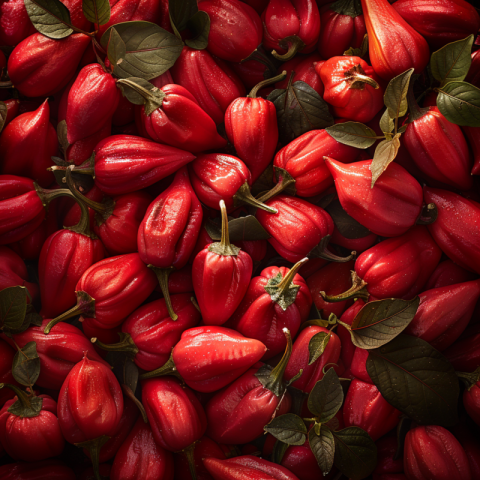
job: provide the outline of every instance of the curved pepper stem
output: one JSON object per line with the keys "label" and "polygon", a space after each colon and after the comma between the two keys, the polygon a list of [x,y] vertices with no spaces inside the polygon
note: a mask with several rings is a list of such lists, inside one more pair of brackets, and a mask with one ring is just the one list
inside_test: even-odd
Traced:
{"label": "curved pepper stem", "polygon": [[[280,45],[284,48],[289,48],[286,54],[282,55],[278,54],[275,49],[271,52],[272,56],[278,60],[285,62],[291,59],[300,51],[305,47],[305,44],[298,36],[294,35],[293,36],[287,37],[280,41]],[[285,47],[282,45],[285,44]]]}
{"label": "curved pepper stem", "polygon": [[274,214],[279,213],[277,209],[270,207],[266,205],[256,198],[251,194],[250,187],[247,181],[245,182],[238,190],[233,197],[234,203],[234,208],[239,207],[243,205],[249,205],[255,208],[259,208],[270,213]]}
{"label": "curved pepper stem", "polygon": [[149,264],[148,268],[152,269],[156,275],[162,292],[165,300],[167,309],[170,317],[173,321],[177,321],[178,317],[175,313],[172,306],[168,286],[168,277],[175,267],[164,268],[160,268]]}
{"label": "curved pepper stem", "polygon": [[[95,153],[92,153],[91,157],[86,160],[79,166],[75,166],[72,170],[73,172],[92,176],[93,180],[95,178],[94,163]],[[47,171],[66,171],[67,166],[60,166],[56,165],[48,168]]]}
{"label": "curved pepper stem", "polygon": [[196,442],[195,442],[181,451],[184,453],[187,459],[188,464],[190,473],[192,480],[197,480],[196,469],[195,465],[194,452]]}
{"label": "curved pepper stem", "polygon": [[99,468],[99,457],[100,451],[102,447],[111,437],[105,435],[85,442],[77,443],[74,445],[80,448],[85,448],[89,452],[94,472],[95,480],[106,480],[100,475]]}
{"label": "curved pepper stem", "polygon": [[287,72],[284,70],[282,73],[276,76],[262,81],[255,86],[253,88],[247,96],[247,98],[257,98],[256,94],[257,96],[258,91],[267,86],[274,83],[279,82],[285,79]]}
{"label": "curved pepper stem", "polygon": [[138,347],[135,344],[131,336],[127,333],[121,332],[117,332],[120,337],[120,342],[113,344],[105,344],[97,339],[96,337],[91,338],[91,342],[103,350],[110,352],[122,352],[127,353],[134,358],[139,351]]}
{"label": "curved pepper stem", "polygon": [[376,89],[380,88],[377,82],[366,74],[360,64],[359,64],[346,71],[344,75],[346,79],[350,86],[349,88],[354,89],[364,90],[366,83]]}
{"label": "curved pepper stem", "polygon": [[146,379],[153,378],[161,376],[166,376],[168,375],[177,377],[180,381],[184,382],[177,370],[173,359],[173,355],[171,355],[168,361],[161,367],[155,370],[142,374],[139,378],[143,380]]}
{"label": "curved pepper stem", "polygon": [[357,275],[355,271],[351,271],[352,287],[345,292],[338,295],[331,296],[320,290],[320,294],[323,300],[330,303],[342,302],[351,299],[358,298],[362,299],[366,302],[368,302],[369,294],[366,288],[367,283]]}
{"label": "curved pepper stem", "polygon": [[16,386],[11,384],[4,383],[0,383],[0,389],[7,387],[11,389],[15,394],[18,400],[10,406],[7,411],[17,416],[22,417],[30,418],[35,417],[39,415],[42,407],[43,399],[34,395],[29,396],[22,390]]}
{"label": "curved pepper stem", "polygon": [[51,202],[57,198],[64,196],[66,196],[76,199],[72,193],[69,189],[44,189],[34,182],[34,187],[37,193],[41,200],[44,207],[47,208]]}
{"label": "curved pepper stem", "polygon": [[221,241],[216,243],[211,244],[208,248],[208,250],[222,256],[237,256],[241,249],[231,244],[229,239],[228,222],[228,218],[225,203],[222,199],[219,201],[220,206],[222,222]]}

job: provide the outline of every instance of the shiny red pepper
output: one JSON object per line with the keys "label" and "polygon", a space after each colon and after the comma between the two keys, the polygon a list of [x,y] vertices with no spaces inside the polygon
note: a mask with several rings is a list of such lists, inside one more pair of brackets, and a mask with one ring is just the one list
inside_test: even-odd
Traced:
{"label": "shiny red pepper", "polygon": [[446,260],[439,263],[426,284],[424,288],[426,290],[434,289],[456,284],[470,281],[476,278],[475,274],[464,269],[456,264],[451,260]]}
{"label": "shiny red pepper", "polygon": [[18,0],[10,0],[2,3],[0,7],[0,44],[7,46],[15,46],[30,35],[34,34],[36,31],[27,13],[24,3]]}
{"label": "shiny red pepper", "polygon": [[[341,359],[346,369],[351,369],[353,358],[356,352],[356,347],[353,345],[350,332],[342,325],[338,324],[336,332],[341,342]],[[345,310],[340,318],[341,322],[352,325],[354,319],[357,314],[366,303],[361,299],[358,299],[352,306]]]}
{"label": "shiny red pepper", "polygon": [[414,225],[421,212],[423,202],[421,186],[405,169],[395,163],[391,163],[372,189],[371,184],[372,174],[370,170],[371,160],[357,162],[347,165],[327,157],[326,162],[335,181],[336,188],[341,205],[348,214],[375,234],[387,237],[393,237],[401,235]]}
{"label": "shiny red pepper", "polygon": [[[311,449],[307,440],[305,444],[300,446],[292,445],[287,448],[281,462],[281,466],[286,468],[298,477],[299,480],[317,480],[323,476],[323,474]],[[331,480],[336,472],[334,468],[331,473],[323,478],[327,480]]]}
{"label": "shiny red pepper", "polygon": [[56,460],[45,460],[38,462],[22,462],[7,464],[0,467],[0,480],[76,480],[76,476],[73,470],[60,461]]}

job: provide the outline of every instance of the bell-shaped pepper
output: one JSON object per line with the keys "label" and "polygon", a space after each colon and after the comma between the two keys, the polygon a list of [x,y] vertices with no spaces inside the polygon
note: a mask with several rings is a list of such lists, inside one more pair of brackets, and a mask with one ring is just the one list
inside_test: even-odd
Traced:
{"label": "bell-shaped pepper", "polygon": [[0,151],[1,173],[6,174],[25,176],[34,179],[41,187],[48,187],[54,180],[53,174],[46,169],[53,165],[51,157],[57,154],[58,144],[56,131],[49,121],[50,109],[46,99],[37,110],[20,115],[10,122],[2,132],[0,138]]}
{"label": "bell-shaped pepper", "polygon": [[170,84],[162,87],[162,98],[161,105],[151,113],[147,113],[145,106],[139,107],[139,113],[138,117],[148,137],[159,143],[170,145],[177,148],[185,148],[194,153],[203,151],[220,149],[226,146],[227,141],[218,134],[215,123],[209,115],[204,111],[195,98],[187,89],[179,85]]}
{"label": "bell-shaped pepper", "polygon": [[369,54],[372,66],[377,74],[382,78],[387,81],[413,67],[416,73],[421,73],[428,63],[430,55],[428,44],[424,38],[402,18],[387,0],[361,0],[369,42]]}
{"label": "bell-shaped pepper", "polygon": [[355,271],[367,284],[366,288],[370,294],[379,299],[390,298],[401,298],[409,300],[422,291],[428,279],[435,269],[441,257],[442,253],[425,226],[417,225],[401,236],[384,240],[361,254],[357,259],[355,265]]}
{"label": "bell-shaped pepper", "polygon": [[428,480],[433,478],[436,480],[472,480],[468,460],[464,450],[456,438],[447,430],[440,426],[418,426],[409,431],[405,437],[404,454],[404,468],[406,476],[410,480]]}
{"label": "bell-shaped pepper", "polygon": [[[194,327],[183,333],[180,340],[173,349],[170,360],[161,369],[141,375],[141,378],[148,378],[162,375],[179,374],[186,384],[199,392],[214,392],[224,387],[240,376],[262,358],[266,350],[265,345],[258,340],[246,338],[235,330],[217,326]],[[202,357],[201,363],[197,360]]]}
{"label": "bell-shaped pepper", "polygon": [[279,195],[265,203],[270,207],[277,209],[278,213],[274,215],[258,209],[256,216],[258,220],[271,236],[268,241],[282,257],[291,262],[297,262],[308,255],[320,242],[323,238],[333,233],[333,221],[330,216],[325,210],[302,199],[285,195]]}
{"label": "bell-shaped pepper", "polygon": [[263,13],[262,18],[264,26],[264,34],[263,43],[266,49],[273,49],[272,55],[279,60],[286,61],[292,58],[297,52],[308,53],[313,51],[317,43],[320,32],[320,15],[317,4],[314,0],[270,0],[267,7]]}
{"label": "bell-shaped pepper", "polygon": [[323,6],[320,10],[321,28],[318,46],[318,51],[324,59],[330,59],[331,57],[340,56],[351,47],[356,48],[360,47],[366,32],[365,21],[359,0],[339,0],[331,4]]}
{"label": "bell-shaped pepper", "polygon": [[224,115],[227,108],[234,99],[244,95],[245,91],[243,84],[233,71],[221,59],[214,59],[206,50],[196,50],[186,46],[170,71],[176,84],[183,86],[193,95],[202,109],[213,119],[216,124],[221,124],[224,120]]}
{"label": "bell-shaped pepper", "polygon": [[335,185],[341,205],[348,214],[372,232],[380,236],[393,237],[401,235],[414,225],[421,212],[423,201],[422,189],[419,183],[402,167],[393,161],[371,189],[372,174],[370,167],[372,160],[362,161],[346,165],[327,157],[326,162],[335,181]]}
{"label": "bell-shaped pepper", "polygon": [[426,284],[424,289],[427,290],[439,288],[460,283],[468,282],[476,278],[475,274],[464,269],[456,264],[451,260],[446,260],[439,263]]}
{"label": "bell-shaped pepper", "polygon": [[[12,400],[7,401],[0,411],[0,440],[7,453],[15,460],[38,461],[57,456],[62,453],[64,446],[64,441],[57,416],[57,404],[51,397],[44,395],[37,397],[30,396],[15,386],[11,385],[4,385],[15,391],[16,397]],[[41,403],[41,407],[33,408],[31,403],[34,398]]]}
{"label": "bell-shaped pepper", "polygon": [[174,476],[174,466],[172,454],[156,443],[150,426],[144,422],[142,418],[139,418],[128,436],[122,444],[115,457],[110,475],[111,480],[122,480],[153,479],[173,480]]}
{"label": "bell-shaped pepper", "polygon": [[403,333],[419,337],[428,342],[437,350],[442,351],[454,343],[466,328],[472,316],[476,304],[480,296],[480,280],[467,282],[428,290],[420,294],[420,304],[415,316]]}
{"label": "bell-shaped pepper", "polygon": [[242,303],[235,313],[232,320],[236,330],[248,337],[260,340],[268,349],[262,359],[268,359],[278,354],[284,350],[287,344],[284,332],[286,327],[294,338],[300,327],[301,323],[307,319],[312,303],[312,298],[305,281],[297,272],[308,259],[303,259],[290,269],[283,267],[269,267],[263,270],[259,276],[252,279]]}
{"label": "bell-shaped pepper", "polygon": [[73,76],[83,54],[90,42],[90,37],[83,34],[75,34],[60,40],[53,40],[39,33],[36,33],[28,37],[15,47],[8,60],[8,71],[10,79],[20,93],[28,97],[43,97],[51,95],[57,92],[66,85]]}
{"label": "bell-shaped pepper", "polygon": [[418,2],[414,0],[399,0],[392,5],[396,12],[412,27],[425,38],[431,47],[435,50],[437,50],[449,43],[464,39],[471,34],[476,35],[480,27],[480,17],[473,5],[463,0],[422,0],[422,2]]}
{"label": "bell-shaped pepper", "polygon": [[92,322],[101,328],[112,328],[121,324],[126,317],[142,304],[153,291],[156,285],[155,275],[142,261],[138,253],[132,253],[108,258],[96,263],[86,270],[78,282],[75,291],[77,298],[77,305],[63,314],[50,321],[44,330],[47,335],[57,323],[80,314],[90,318]]}
{"label": "bell-shaped pepper", "polygon": [[461,190],[467,190],[471,188],[473,183],[470,173],[472,166],[472,160],[467,143],[459,126],[448,121],[440,112],[437,107],[430,107],[426,113],[414,116],[412,120],[407,126],[405,133],[402,137],[409,153],[417,166],[426,178],[441,182]]}
{"label": "bell-shaped pepper", "polygon": [[242,444],[250,442],[262,435],[263,428],[274,416],[286,413],[290,410],[291,402],[290,394],[286,392],[287,383],[282,379],[292,351],[292,340],[288,329],[284,329],[284,334],[287,339],[287,345],[284,355],[275,368],[265,365],[253,367],[227,387],[215,395],[206,406],[206,412],[208,423],[207,436],[220,443],[233,444]]}
{"label": "bell-shaped pepper", "polygon": [[351,163],[357,158],[359,150],[355,148],[338,142],[324,130],[312,130],[300,136],[278,151],[274,159],[274,166],[285,169],[295,180],[296,193],[300,196],[305,197],[315,196],[323,192],[335,182],[324,160],[325,156],[337,159],[344,163]]}
{"label": "bell-shaped pepper", "polygon": [[173,183],[151,203],[138,230],[137,239],[138,249],[140,257],[145,264],[152,266],[156,274],[165,297],[171,318],[175,320],[176,316],[170,305],[167,282],[168,276],[172,269],[180,269],[186,265],[195,246],[202,222],[203,212],[201,205],[190,183],[187,168],[183,167],[176,173]]}
{"label": "bell-shaped pepper", "polygon": [[462,131],[466,138],[471,149],[473,156],[473,167],[471,171],[471,175],[480,175],[480,127],[474,127],[462,126]]}
{"label": "bell-shaped pepper", "polygon": [[350,384],[343,408],[343,415],[345,426],[358,426],[367,432],[374,441],[375,441],[393,429],[399,423],[401,412],[394,408],[384,399],[375,385],[369,384],[355,378]]}
{"label": "bell-shaped pepper", "polygon": [[46,460],[38,462],[20,462],[7,464],[0,467],[0,478],[7,480],[76,480],[76,476],[73,470],[67,466],[62,462],[58,460]]}
{"label": "bell-shaped pepper", "polygon": [[438,210],[438,216],[435,222],[428,226],[429,231],[436,242],[445,254],[456,263],[467,270],[480,273],[480,244],[478,240],[480,233],[480,203],[464,198],[457,194],[444,190],[425,187],[424,196],[426,203],[434,203]]}
{"label": "bell-shaped pepper", "polygon": [[208,325],[221,325],[229,319],[245,296],[252,273],[253,265],[251,257],[245,252],[230,243],[228,229],[228,219],[225,204],[221,199],[220,204],[222,219],[222,237],[220,242],[210,244],[196,256],[192,266],[192,273],[193,285],[204,323]]}
{"label": "bell-shaped pepper", "polygon": [[249,5],[243,1],[235,0],[202,0],[199,4],[199,10],[206,12],[210,19],[210,29],[208,37],[208,51],[213,55],[224,60],[234,62],[240,62],[250,56],[262,42],[263,29],[261,20],[258,13]]}

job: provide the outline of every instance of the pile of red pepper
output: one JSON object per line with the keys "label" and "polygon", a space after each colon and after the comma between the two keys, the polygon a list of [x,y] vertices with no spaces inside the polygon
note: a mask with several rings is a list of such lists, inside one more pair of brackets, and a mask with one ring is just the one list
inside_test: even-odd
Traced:
{"label": "pile of red pepper", "polygon": [[480,480],[480,35],[480,17],[474,6],[461,0],[0,0],[0,480],[321,480]]}

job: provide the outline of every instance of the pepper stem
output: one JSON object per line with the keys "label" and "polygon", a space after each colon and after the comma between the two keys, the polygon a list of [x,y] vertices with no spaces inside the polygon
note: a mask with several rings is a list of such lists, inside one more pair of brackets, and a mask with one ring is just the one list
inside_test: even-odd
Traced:
{"label": "pepper stem", "polygon": [[76,199],[72,193],[69,189],[45,189],[39,186],[38,184],[34,183],[34,187],[37,193],[41,200],[44,207],[47,208],[51,202],[57,198],[64,196],[67,196]]}
{"label": "pepper stem", "polygon": [[162,292],[165,300],[167,309],[170,317],[173,321],[177,321],[178,317],[175,313],[172,306],[168,286],[168,278],[174,267],[164,268],[160,268],[149,264],[148,267],[152,269],[156,275]]}
{"label": "pepper stem", "polygon": [[[305,44],[298,36],[294,35],[286,38],[280,41],[280,46],[283,48],[288,48],[288,52],[283,55],[279,55],[274,49],[271,53],[275,59],[285,62],[291,59],[300,51],[305,47]],[[285,47],[282,45],[285,44]]]}
{"label": "pepper stem", "polygon": [[360,64],[353,67],[345,72],[344,76],[349,84],[351,89],[355,89],[364,90],[366,83],[376,89],[380,88],[377,82],[366,74]]}
{"label": "pepper stem", "polygon": [[287,191],[288,194],[295,194],[295,185],[296,181],[287,171],[279,167],[274,166],[275,175],[277,182],[274,187],[258,199],[258,201],[264,203],[283,192],[283,191]]}
{"label": "pepper stem", "polygon": [[[33,406],[30,400],[31,397],[26,394],[25,392],[14,385],[5,383],[0,383],[0,389],[7,387],[11,389],[15,393],[17,397],[17,401],[8,409],[9,412],[15,414],[21,410],[22,412],[22,417],[26,417],[30,418],[35,417],[39,415],[40,411]],[[33,395],[33,397],[42,402],[43,400]],[[20,404],[20,410],[18,409],[17,402]],[[15,411],[11,412],[12,407],[15,407]]]}
{"label": "pepper stem", "polygon": [[220,206],[222,222],[221,241],[216,243],[211,244],[208,248],[208,250],[222,256],[237,256],[240,250],[241,249],[231,244],[229,239],[228,222],[228,218],[225,203],[222,199],[219,201]]}
{"label": "pepper stem", "polygon": [[[94,166],[95,152],[93,152],[91,156],[80,165],[73,168],[74,173],[78,173],[92,176],[92,178],[95,178]],[[49,171],[66,171],[67,166],[60,166],[56,165],[46,169]]]}
{"label": "pepper stem", "polygon": [[189,467],[189,469],[192,480],[197,480],[197,476],[196,471],[194,453],[195,445],[196,442],[187,447],[181,452],[185,454]]}
{"label": "pepper stem", "polygon": [[271,375],[271,379],[272,385],[280,385],[283,381],[283,376],[291,355],[292,353],[292,340],[290,332],[287,328],[284,328],[283,331],[286,337],[287,341],[287,345],[284,353],[281,359],[274,369],[272,370]]}
{"label": "pepper stem", "polygon": [[320,292],[322,299],[327,302],[332,303],[340,302],[355,298],[360,298],[367,302],[369,298],[369,294],[366,288],[367,283],[357,275],[355,271],[351,271],[352,287],[342,294],[330,296],[323,291]]}
{"label": "pepper stem", "polygon": [[102,447],[111,437],[104,435],[91,440],[75,444],[77,447],[86,449],[89,453],[93,468],[94,474],[96,480],[104,480],[100,474],[99,467],[99,457],[100,451]]}
{"label": "pepper stem", "polygon": [[95,299],[90,296],[87,292],[81,291],[76,291],[77,300],[77,304],[73,307],[64,313],[49,322],[46,326],[44,330],[44,334],[49,334],[52,328],[57,324],[74,316],[83,314],[89,317],[95,318]]}
{"label": "pepper stem", "polygon": [[287,72],[284,70],[282,73],[276,76],[262,81],[255,86],[253,88],[247,96],[247,98],[257,98],[256,96],[259,90],[260,90],[266,86],[270,85],[274,83],[279,82],[285,79]]}
{"label": "pepper stem", "polygon": [[168,376],[166,375],[174,376],[178,378],[183,382],[183,380],[177,370],[173,359],[173,355],[171,355],[168,361],[161,367],[150,372],[146,372],[138,377],[143,380],[146,379],[153,378],[161,376]]}
{"label": "pepper stem", "polygon": [[131,388],[127,385],[122,383],[121,387],[124,393],[129,399],[133,401],[139,410],[142,416],[142,418],[145,424],[149,424],[148,419],[146,412],[142,403],[136,398],[134,393]]}
{"label": "pepper stem", "polygon": [[277,292],[273,297],[272,295],[272,300],[275,301],[287,291],[290,287],[292,283],[293,285],[293,280],[299,269],[310,260],[306,257],[305,257],[294,265],[277,286]]}
{"label": "pepper stem", "polygon": [[234,207],[236,208],[246,204],[250,205],[256,208],[259,208],[270,213],[274,214],[279,213],[277,209],[270,207],[258,200],[251,194],[250,187],[247,181],[238,189],[238,190],[233,197],[234,203]]}
{"label": "pepper stem", "polygon": [[113,344],[105,344],[97,339],[96,337],[91,338],[91,342],[103,350],[108,351],[120,352],[124,352],[130,354],[133,358],[139,351],[138,347],[135,344],[131,336],[127,333],[122,332],[118,332],[120,338],[120,342]]}

